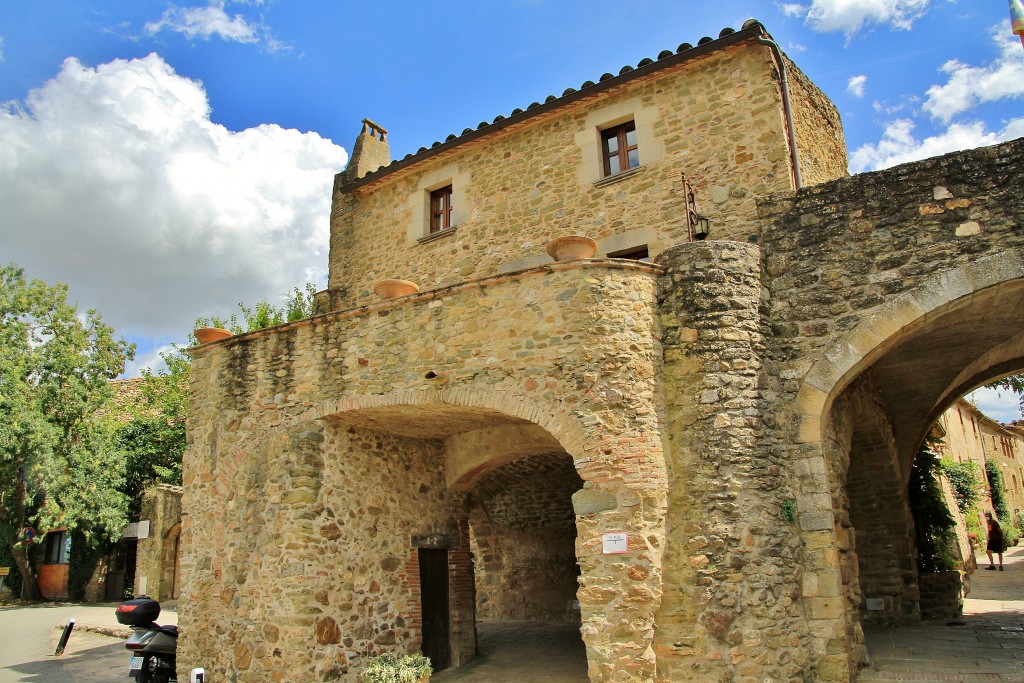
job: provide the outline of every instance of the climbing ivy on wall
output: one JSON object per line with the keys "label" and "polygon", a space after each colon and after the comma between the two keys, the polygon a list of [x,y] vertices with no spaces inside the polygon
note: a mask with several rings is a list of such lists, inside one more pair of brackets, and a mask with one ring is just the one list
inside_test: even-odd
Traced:
{"label": "climbing ivy on wall", "polygon": [[998,518],[1006,522],[1010,522],[1010,513],[1006,501],[1006,496],[1002,481],[1002,477],[997,465],[994,461],[986,461],[985,465],[986,475],[988,480],[992,504]]}
{"label": "climbing ivy on wall", "polygon": [[948,459],[942,459],[941,466],[943,473],[950,483],[960,511],[965,515],[972,510],[980,499],[982,494],[982,482],[977,464],[973,462],[958,462]]}

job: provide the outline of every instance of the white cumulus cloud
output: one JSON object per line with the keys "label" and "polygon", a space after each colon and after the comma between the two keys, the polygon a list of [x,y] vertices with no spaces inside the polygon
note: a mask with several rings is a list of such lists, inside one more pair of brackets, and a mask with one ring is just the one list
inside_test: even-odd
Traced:
{"label": "white cumulus cloud", "polygon": [[955,60],[947,61],[940,70],[949,76],[945,84],[930,86],[922,109],[935,118],[947,123],[958,115],[973,108],[979,104],[1005,99],[1016,99],[1024,97],[1024,53],[1016,36],[1004,37],[1007,32],[1004,27],[993,28],[993,37],[1001,49],[1000,55],[993,63],[983,66],[974,66]]}
{"label": "white cumulus cloud", "polygon": [[914,123],[908,119],[897,119],[886,126],[882,139],[876,144],[865,144],[850,155],[850,166],[853,173],[882,169],[951,152],[986,146],[1013,139],[1024,132],[1024,118],[1011,120],[1001,132],[988,131],[984,123],[980,121],[953,124],[940,134],[919,139],[914,137]]}
{"label": "white cumulus cloud", "polygon": [[181,7],[171,6],[163,14],[159,20],[145,23],[144,30],[151,35],[167,30],[181,34],[190,39],[198,38],[208,40],[215,36],[228,42],[249,43],[263,42],[268,50],[275,51],[282,49],[284,45],[270,37],[269,32],[262,23],[250,21],[240,14],[229,15],[225,8],[225,0],[213,0],[206,6]]}
{"label": "white cumulus cloud", "polygon": [[160,56],[153,54],[141,59],[114,61],[91,69],[73,58],[65,61],[59,74],[20,102],[0,106],[0,207],[1,261],[22,264],[30,277],[70,284],[72,298],[99,311],[121,334],[184,339],[195,317],[236,311],[236,303],[276,297],[310,280],[322,285],[328,259],[330,198],[333,176],[347,161],[346,151],[320,136],[267,124],[236,132],[211,121],[209,104],[202,84],[178,75]]}
{"label": "white cumulus cloud", "polygon": [[867,79],[867,75],[857,75],[849,79],[847,86],[847,91],[854,95],[855,97],[860,98],[864,97]]}
{"label": "white cumulus cloud", "polygon": [[914,21],[926,12],[931,0],[813,0],[809,6],[793,3],[782,5],[781,9],[786,14],[792,16],[803,16],[807,24],[814,30],[821,32],[839,31],[851,35],[868,25],[876,24],[887,25],[896,29],[906,30],[911,28]]}

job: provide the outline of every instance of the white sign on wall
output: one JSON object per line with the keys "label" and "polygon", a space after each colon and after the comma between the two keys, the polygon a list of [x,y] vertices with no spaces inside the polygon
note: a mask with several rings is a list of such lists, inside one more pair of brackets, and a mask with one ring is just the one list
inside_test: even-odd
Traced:
{"label": "white sign on wall", "polygon": [[620,531],[613,531],[602,534],[602,540],[603,554],[624,554],[628,553],[628,534]]}

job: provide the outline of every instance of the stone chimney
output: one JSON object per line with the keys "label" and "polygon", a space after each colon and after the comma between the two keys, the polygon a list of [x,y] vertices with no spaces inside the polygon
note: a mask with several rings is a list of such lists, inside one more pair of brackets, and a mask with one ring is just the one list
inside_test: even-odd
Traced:
{"label": "stone chimney", "polygon": [[362,119],[363,127],[354,144],[349,163],[344,174],[346,182],[352,182],[382,167],[387,165],[391,162],[390,151],[387,141],[387,130],[368,119]]}

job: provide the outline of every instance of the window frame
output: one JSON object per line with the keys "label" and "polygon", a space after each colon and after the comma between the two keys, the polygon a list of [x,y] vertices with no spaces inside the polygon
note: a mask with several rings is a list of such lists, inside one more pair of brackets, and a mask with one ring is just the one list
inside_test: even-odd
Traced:
{"label": "window frame", "polygon": [[[640,167],[639,152],[639,136],[634,118],[622,123],[607,128],[600,131],[601,155],[604,177],[608,178],[616,176],[624,172]],[[617,159],[619,168],[614,174],[611,170],[611,163],[613,158]],[[616,152],[609,152],[608,144],[613,138],[616,142]],[[630,151],[636,151],[636,165],[630,165]],[[629,145],[627,141],[630,131],[634,134],[635,144]]]}
{"label": "window frame", "polygon": [[429,222],[428,235],[435,234],[449,229],[453,227],[452,217],[453,209],[452,199],[453,187],[450,183],[429,192]]}
{"label": "window frame", "polygon": [[69,564],[70,548],[70,536],[66,530],[57,530],[48,533],[46,539],[46,545],[43,564],[48,565],[54,565]]}

